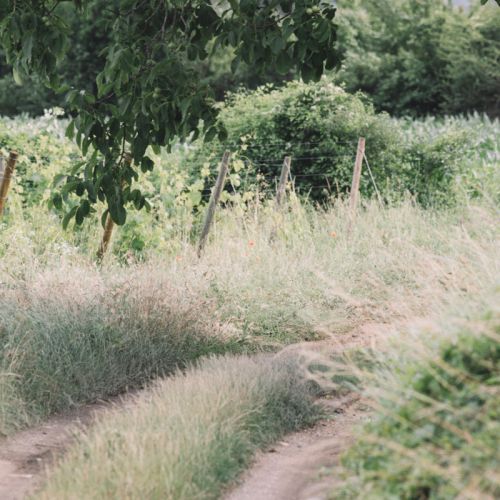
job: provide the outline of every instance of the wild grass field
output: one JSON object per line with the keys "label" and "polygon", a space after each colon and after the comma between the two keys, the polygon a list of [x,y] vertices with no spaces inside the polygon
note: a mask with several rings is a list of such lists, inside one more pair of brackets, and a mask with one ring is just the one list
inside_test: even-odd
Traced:
{"label": "wild grass field", "polygon": [[[0,0],[0,498],[82,499],[365,500],[492,500],[500,498],[500,224],[500,0],[229,0],[64,0]],[[199,242],[210,213],[215,214],[204,248]]]}
{"label": "wild grass field", "polygon": [[[455,202],[424,207],[409,191],[382,200],[365,192],[354,220],[346,199],[328,196],[321,201],[302,196],[289,185],[285,210],[275,211],[272,187],[255,197],[255,183],[228,191],[201,259],[195,251],[205,203],[204,184],[175,173],[175,181],[161,172],[143,181],[151,193],[152,211],[130,214],[126,225],[116,229],[112,249],[100,266],[94,256],[103,230],[97,220],[66,231],[61,228],[62,213],[53,203],[52,176],[69,162],[79,161],[78,153],[61,132],[64,124],[49,115],[39,120],[3,120],[2,152],[16,146],[21,153],[5,219],[1,222],[0,259],[0,430],[5,435],[43,421],[54,413],[134,389],[147,389],[130,412],[114,411],[79,439],[73,450],[57,464],[40,494],[42,498],[72,498],[133,497],[146,490],[151,498],[217,498],[249,462],[255,451],[289,431],[312,423],[320,414],[302,365],[270,362],[269,354],[291,343],[331,338],[338,342],[361,326],[374,323],[385,325],[392,346],[377,354],[375,362],[333,364],[334,379],[358,380],[354,386],[372,403],[374,417],[345,459],[343,486],[331,494],[347,498],[377,498],[389,493],[400,499],[422,495],[449,498],[459,491],[495,496],[499,487],[494,465],[498,458],[495,442],[498,395],[498,328],[494,302],[499,285],[498,236],[498,122],[478,115],[462,119],[394,121],[403,137],[411,137],[419,161],[431,157],[437,166],[450,159],[450,143],[442,137],[467,138],[468,154],[455,159],[446,184]],[[180,149],[157,158],[159,167],[193,161],[193,151]],[[411,327],[423,319],[432,327]],[[186,196],[197,189],[201,197]],[[233,162],[232,175],[241,165]]]}

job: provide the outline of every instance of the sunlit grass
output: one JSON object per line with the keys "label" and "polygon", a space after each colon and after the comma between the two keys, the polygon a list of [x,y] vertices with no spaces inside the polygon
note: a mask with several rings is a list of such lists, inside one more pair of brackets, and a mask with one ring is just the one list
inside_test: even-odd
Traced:
{"label": "sunlit grass", "polygon": [[[466,296],[488,287],[496,275],[497,223],[494,207],[472,206],[445,212],[425,211],[408,202],[387,209],[370,202],[358,215],[350,233],[348,208],[341,203],[326,210],[317,210],[292,202],[289,211],[278,217],[270,207],[260,207],[258,218],[236,209],[221,211],[203,258],[197,259],[194,245],[184,244],[174,252],[153,256],[147,261],[124,265],[110,257],[102,268],[70,246],[65,258],[53,251],[39,255],[28,245],[6,253],[0,264],[2,283],[0,294],[1,357],[1,429],[4,433],[66,408],[142,385],[208,352],[251,352],[276,349],[291,342],[329,336],[342,340],[343,334],[366,322],[386,323],[428,315],[443,308],[452,294]],[[278,235],[272,242],[269,236],[278,222]],[[18,236],[30,240],[30,235],[20,232]]]}
{"label": "sunlit grass", "polygon": [[218,498],[223,487],[235,479],[251,458],[255,450],[277,439],[284,433],[312,423],[318,415],[312,396],[292,360],[278,362],[245,358],[214,358],[203,361],[199,366],[155,385],[154,389],[139,397],[133,406],[103,415],[99,423],[86,435],[82,435],[75,446],[52,473],[38,498],[55,499],[69,498],[90,499],[112,498],[213,499]]}

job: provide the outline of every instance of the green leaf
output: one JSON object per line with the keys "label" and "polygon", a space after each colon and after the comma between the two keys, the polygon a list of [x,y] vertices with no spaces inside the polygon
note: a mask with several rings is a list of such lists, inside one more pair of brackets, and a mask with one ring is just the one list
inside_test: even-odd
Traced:
{"label": "green leaf", "polygon": [[62,222],[62,226],[64,230],[66,230],[71,220],[75,215],[78,209],[78,206],[75,206],[70,209],[70,210],[64,217]]}
{"label": "green leaf", "polygon": [[13,78],[15,83],[20,86],[23,84],[23,81],[20,73],[17,67],[15,65],[13,68]]}
{"label": "green leaf", "polygon": [[24,34],[22,50],[23,54],[23,57],[25,61],[31,61],[34,38],[32,33],[30,33],[25,35]]}
{"label": "green leaf", "polygon": [[68,137],[71,141],[74,137],[74,135],[75,125],[73,120],[71,120],[68,125],[65,133],[66,137]]}
{"label": "green leaf", "polygon": [[277,71],[281,74],[285,74],[289,71],[291,67],[293,62],[291,58],[288,54],[287,52],[283,51],[278,56],[276,62],[276,67]]}
{"label": "green leaf", "polygon": [[122,225],[126,222],[126,218],[127,214],[124,206],[120,197],[117,197],[113,199],[108,199],[109,207],[109,212],[112,219],[117,225]]}
{"label": "green leaf", "polygon": [[55,208],[59,210],[63,209],[62,208],[62,196],[58,193],[57,193],[53,195],[52,199],[52,203]]}
{"label": "green leaf", "polygon": [[209,128],[205,134],[204,139],[205,142],[209,142],[213,140],[217,134],[218,132],[217,128],[214,126],[213,126]]}
{"label": "green leaf", "polygon": [[141,161],[141,168],[142,172],[146,172],[151,171],[154,169],[154,161],[147,156],[144,156]]}

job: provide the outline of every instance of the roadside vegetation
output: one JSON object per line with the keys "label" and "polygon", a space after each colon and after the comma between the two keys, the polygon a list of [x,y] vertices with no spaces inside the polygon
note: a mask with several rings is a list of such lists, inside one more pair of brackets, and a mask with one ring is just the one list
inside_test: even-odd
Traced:
{"label": "roadside vegetation", "polygon": [[188,499],[201,498],[212,499],[219,498],[222,488],[232,482],[248,463],[257,449],[273,442],[285,433],[309,425],[318,419],[321,410],[314,405],[314,396],[293,360],[272,361],[258,358],[210,357],[187,371],[155,384],[154,388],[138,398],[131,407],[106,414],[88,435],[80,437],[76,446],[50,476],[46,485],[36,498],[74,498],[76,491],[78,497],[87,499],[136,497]]}
{"label": "roadside vegetation", "polygon": [[[500,201],[498,158],[500,154],[500,123],[478,114],[468,117],[414,120],[404,119],[396,120],[376,113],[360,96],[351,96],[339,88],[325,83],[309,85],[293,84],[279,91],[266,89],[235,95],[222,112],[229,134],[229,145],[195,143],[174,146],[171,153],[150,154],[157,168],[141,177],[139,184],[146,197],[151,210],[129,210],[126,223],[115,231],[112,251],[121,261],[146,260],[156,254],[174,254],[197,239],[206,204],[223,151],[226,147],[233,153],[227,186],[222,199],[227,206],[236,207],[239,212],[258,212],[258,205],[268,206],[274,196],[277,178],[285,154],[291,154],[295,192],[303,199],[322,204],[347,192],[359,135],[367,136],[367,157],[378,189],[384,201],[390,204],[409,197],[429,207],[467,204],[470,200],[486,198],[493,204]],[[55,252],[83,254],[89,256],[96,251],[101,233],[99,221],[103,207],[83,225],[65,232],[60,227],[65,213],[78,205],[78,200],[66,192],[65,185],[72,182],[63,175],[68,165],[77,165],[84,160],[74,144],[63,136],[67,121],[58,118],[56,110],[38,119],[25,118],[0,119],[0,151],[5,155],[14,148],[20,154],[6,212],[1,223],[5,237],[0,242],[0,255],[34,251],[41,259]],[[376,196],[375,187],[365,166],[361,184],[362,197]]]}
{"label": "roadside vegetation", "polygon": [[379,498],[388,496],[396,498],[497,498],[500,492],[500,481],[498,471],[500,440],[500,332],[498,267],[491,271],[496,279],[496,288],[491,289],[486,282],[484,289],[475,291],[466,302],[459,300],[446,314],[425,328],[417,327],[413,332],[398,336],[392,348],[376,357],[371,364],[376,370],[367,371],[358,366],[353,369],[374,411],[372,421],[363,428],[355,444],[343,458],[345,483],[332,492],[332,498]]}
{"label": "roadside vegetation", "polygon": [[[66,232],[60,227],[64,214],[52,182],[68,165],[82,160],[74,145],[64,137],[64,124],[54,112],[36,120],[25,118],[0,121],[0,149],[5,153],[16,148],[20,155],[6,213],[1,223],[0,352],[0,431],[5,434],[38,421],[55,412],[147,384],[152,379],[166,375],[208,353],[245,353],[274,350],[289,343],[344,333],[365,322],[388,322],[429,313],[444,301],[451,282],[465,289],[486,261],[492,269],[497,235],[495,225],[498,186],[499,122],[480,116],[444,120],[398,121],[376,114],[364,101],[328,84],[293,84],[283,90],[237,95],[221,113],[234,140],[240,139],[231,164],[230,179],[209,245],[200,261],[194,253],[216,157],[207,155],[204,164],[202,144],[181,145],[153,157],[159,168],[144,177],[141,185],[149,194],[150,211],[130,212],[126,225],[115,229],[113,249],[101,268],[95,265],[95,254],[102,232],[97,218]],[[349,235],[350,213],[338,193],[321,189],[317,196],[303,196],[307,189],[300,176],[321,171],[332,160],[331,175],[347,179],[353,157],[328,160],[314,150],[307,165],[292,159],[292,173],[297,175],[296,188],[289,184],[287,209],[275,212],[273,183],[259,181],[259,165],[244,144],[253,146],[262,155],[277,154],[282,149],[267,150],[265,138],[275,133],[276,142],[287,143],[279,130],[286,110],[299,146],[305,148],[307,130],[313,130],[324,151],[335,151],[335,143],[343,144],[345,157],[359,134],[372,130],[370,164],[383,199],[376,198],[370,176],[362,177],[364,204]],[[327,129],[305,103],[319,95],[319,104],[336,110]],[[398,192],[390,172],[398,167],[397,158],[409,162],[399,173],[413,172],[415,184],[403,184]],[[436,197],[426,196],[426,168],[433,174]],[[238,116],[249,115],[254,133],[251,138]],[[283,150],[301,159],[312,152]],[[487,257],[476,257],[479,248]]]}
{"label": "roadside vegetation", "polygon": [[[106,412],[52,468],[38,498],[219,498],[260,450],[289,432],[313,424],[325,414],[316,399],[326,391],[358,391],[371,412],[336,475],[332,498],[400,499],[499,498],[500,370],[499,270],[500,142],[499,101],[500,7],[478,0],[465,10],[437,0],[348,0],[312,2],[235,2],[223,13],[211,2],[40,1],[0,4],[0,115],[0,156],[20,153],[0,226],[0,436],[4,437],[83,404],[138,390],[131,404]],[[327,339],[337,346],[370,323],[384,329],[383,347],[375,353],[362,338],[358,347],[324,357],[315,369],[304,355],[274,356],[287,345]],[[196,244],[224,151],[231,152],[228,175],[206,247],[200,256]],[[348,199],[359,137],[366,138],[358,208],[351,209]],[[274,198],[285,156],[291,157],[291,173],[280,208]],[[115,224],[110,248],[102,260],[95,258],[106,220]],[[41,79],[55,91],[43,90]]]}
{"label": "roadside vegetation", "polygon": [[497,239],[496,212],[493,207],[474,205],[442,211],[425,210],[408,201],[387,209],[371,201],[358,216],[352,232],[348,234],[349,213],[342,203],[322,212],[294,203],[282,217],[278,238],[272,242],[268,239],[275,226],[276,214],[263,210],[258,218],[229,209],[220,213],[221,219],[201,261],[192,246],[144,262],[125,264],[111,263],[100,269],[70,246],[64,258],[57,253],[38,255],[29,248],[5,253],[0,266],[3,278],[0,299],[2,390],[2,429],[3,433],[69,407],[142,385],[153,377],[165,374],[208,352],[238,352],[276,349],[287,343],[329,335],[339,336],[364,322],[390,322],[399,318],[426,315],[445,301],[449,287],[467,290],[494,269]]}
{"label": "roadside vegetation", "polygon": [[[322,213],[296,205],[282,221],[280,239],[270,245],[264,215],[257,225],[227,210],[201,262],[190,247],[177,257],[126,266],[112,265],[100,271],[75,255],[58,271],[59,262],[32,269],[31,282],[11,280],[8,294],[2,294],[2,316],[4,347],[19,343],[4,372],[2,393],[14,396],[0,405],[18,419],[19,408],[29,409],[52,400],[39,388],[42,380],[50,390],[50,396],[60,401],[59,409],[140,383],[155,366],[169,372],[190,357],[186,353],[221,348],[265,350],[304,338],[331,336],[342,343],[342,335],[367,322],[385,323],[388,329],[418,318],[441,315],[459,301],[464,303],[492,288],[498,278],[496,209],[479,204],[447,211],[426,211],[409,202],[385,209],[374,202],[365,205],[349,237],[346,230],[347,212],[341,204]],[[175,498],[216,498],[225,485],[232,483],[256,450],[288,431],[311,423],[317,414],[302,366],[275,364],[268,359],[213,358],[155,385],[139,397],[138,403],[105,416],[95,428],[85,435],[55,468],[40,496],[44,498],[89,498],[133,496],[139,491]],[[407,335],[399,328],[393,350],[385,349],[376,358],[379,372],[354,371],[382,412],[346,459],[356,478],[344,493],[349,498],[394,490],[399,496],[438,487],[447,492],[491,467],[497,452],[489,431],[495,432],[497,340],[493,329],[491,335],[480,325],[495,325],[486,315],[486,323],[474,322],[457,336],[450,325],[432,335]],[[460,462],[465,453],[470,457],[454,475],[444,474],[444,464],[437,463],[441,476],[425,460],[434,457]],[[420,473],[409,479],[405,465],[414,466],[414,458],[396,445],[410,448],[419,443]],[[393,462],[394,479],[387,485],[384,470]],[[172,339],[186,340],[184,351],[171,346]],[[112,325],[124,325],[110,336],[107,332],[109,314]],[[24,308],[12,311],[9,296]],[[22,323],[37,313],[38,323]],[[62,317],[67,328],[58,335]],[[78,378],[67,377],[78,369]],[[471,377],[458,374],[469,369]],[[474,316],[474,301],[468,305]]]}

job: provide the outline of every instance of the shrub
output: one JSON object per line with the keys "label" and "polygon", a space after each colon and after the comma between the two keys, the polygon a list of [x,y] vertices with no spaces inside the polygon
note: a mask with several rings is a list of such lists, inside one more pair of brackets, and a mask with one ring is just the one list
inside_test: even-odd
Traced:
{"label": "shrub", "polygon": [[[264,179],[261,188],[271,190],[275,179],[279,175],[284,155],[292,155],[292,168],[297,191],[316,201],[324,201],[332,195],[345,195],[350,188],[358,137],[366,137],[366,154],[375,180],[383,196],[388,199],[397,198],[408,192],[423,204],[453,200],[453,185],[467,147],[466,135],[457,128],[450,128],[437,137],[422,136],[415,137],[410,134],[402,134],[398,123],[385,114],[376,114],[371,105],[361,94],[353,95],[323,79],[320,83],[308,84],[293,82],[278,90],[263,86],[256,91],[233,94],[221,110],[221,118],[229,133],[228,148],[238,151],[237,180],[245,186],[252,182],[257,183],[260,174]],[[208,159],[215,166],[225,145],[217,144],[201,146],[190,158],[193,172],[198,172],[197,165]],[[369,171],[365,166],[360,190],[364,196],[371,197],[375,191]]]}
{"label": "shrub", "polygon": [[[438,347],[434,352],[421,346],[413,346],[413,353],[405,366],[394,359],[385,363],[399,367],[381,371],[376,379],[380,385],[376,389],[378,409],[374,421],[366,426],[358,441],[344,458],[344,464],[351,475],[343,489],[335,494],[334,498],[454,498],[460,496],[475,498],[497,498],[500,492],[497,473],[500,456],[500,321],[497,308],[486,305],[485,312],[480,316],[470,320],[456,332],[445,334],[446,340],[440,339]],[[387,373],[396,370],[393,385]],[[497,291],[489,299],[492,303],[499,296]],[[423,340],[413,339],[417,343]]]}
{"label": "shrub", "polygon": [[81,161],[81,157],[76,146],[64,137],[64,127],[65,121],[58,121],[58,111],[47,111],[43,117],[37,120],[31,120],[25,117],[21,117],[15,120],[5,119],[0,120],[0,154],[7,157],[10,151],[14,150],[19,153],[15,175],[15,183],[12,189],[13,194],[18,196],[23,207],[39,206],[48,200],[53,179],[56,175],[71,168],[77,161]]}

